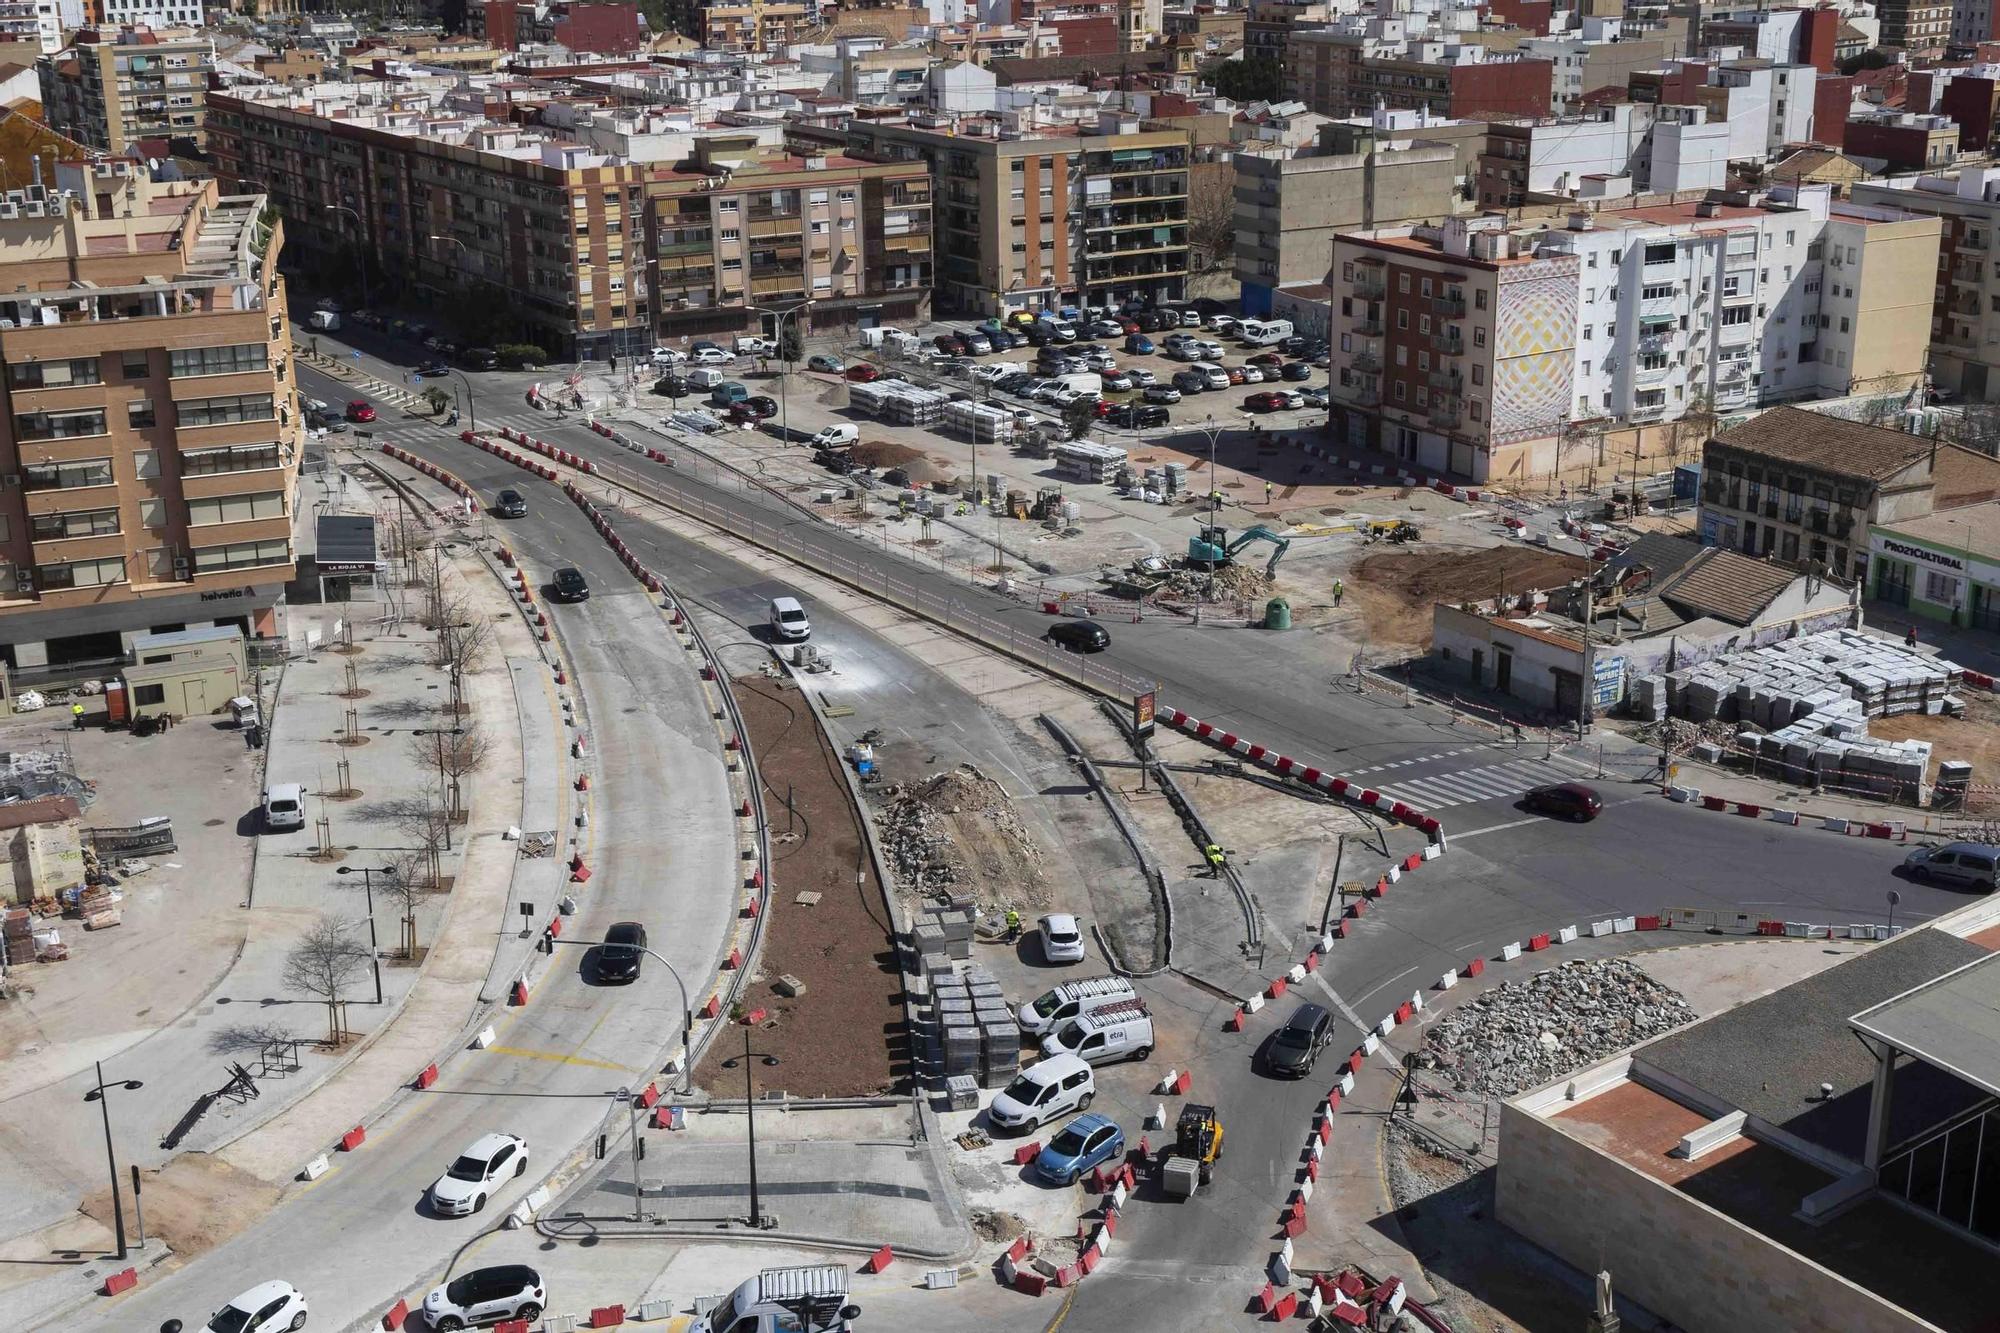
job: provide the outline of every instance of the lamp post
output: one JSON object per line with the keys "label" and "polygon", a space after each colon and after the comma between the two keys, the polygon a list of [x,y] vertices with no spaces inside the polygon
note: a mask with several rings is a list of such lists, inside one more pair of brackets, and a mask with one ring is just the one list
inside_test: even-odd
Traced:
{"label": "lamp post", "polygon": [[382,1004],[382,995],[376,922],[372,899],[372,875],[376,873],[384,874],[386,879],[394,877],[397,871],[392,867],[352,867],[344,865],[336,868],[336,873],[343,876],[357,872],[363,874],[370,932],[371,958],[375,989],[375,1004]]}
{"label": "lamp post", "polygon": [[780,395],[781,405],[781,433],[786,444],[790,444],[788,409],[788,386],[791,361],[783,356],[784,344],[783,334],[785,321],[789,318],[794,318],[815,304],[815,299],[807,298],[793,306],[780,310],[774,307],[748,306],[749,310],[775,316],[774,332],[780,353],[781,369]]}
{"label": "lamp post", "polygon": [[106,1152],[110,1175],[118,1260],[124,1260],[128,1254],[128,1244],[122,1214],[122,1199],[108,1111],[108,1092],[117,1089],[136,1091],[144,1086],[141,1080],[127,1080],[117,1083],[105,1083],[100,1060],[96,1065],[97,1084],[85,1093],[84,1100],[98,1102],[102,1114]]}
{"label": "lamp post", "polygon": [[[691,1037],[692,1015],[685,983],[675,967],[663,957],[646,946],[636,945],[618,945],[622,948],[633,948],[654,959],[672,975],[679,989],[683,1012],[681,1060],[682,1070],[680,1094],[685,1096],[691,1092]],[[541,953],[553,954],[555,945],[579,946],[586,948],[606,947],[607,941],[560,938],[550,934],[545,930],[538,948]]]}
{"label": "lamp post", "polygon": [[775,1226],[776,1218],[766,1220],[761,1211],[757,1174],[754,1123],[754,1093],[752,1079],[751,1060],[754,1055],[766,1066],[774,1067],[780,1063],[777,1057],[752,1050],[750,1043],[750,1031],[747,1026],[744,1030],[744,1051],[742,1057],[732,1057],[721,1062],[723,1068],[734,1068],[741,1064],[745,1074],[747,1133],[749,1157],[750,1228],[760,1230]]}
{"label": "lamp post", "polygon": [[325,205],[325,210],[345,213],[355,218],[357,250],[362,254],[358,266],[360,273],[364,308],[371,307],[372,303],[369,294],[366,251],[363,244],[365,227],[361,215],[353,208],[342,205]]}
{"label": "lamp post", "polygon": [[1210,484],[1209,499],[1209,525],[1213,527],[1219,507],[1219,488],[1217,482],[1217,442],[1226,427],[1217,423],[1212,413],[1205,417],[1204,424],[1197,429],[1207,436],[1209,443],[1209,480]]}
{"label": "lamp post", "polygon": [[456,775],[447,777],[444,752],[444,736],[461,736],[465,729],[461,727],[443,728],[415,729],[413,735],[432,737],[440,785],[444,790],[447,800],[446,817],[444,821],[444,851],[451,851],[450,825],[456,814],[459,794]]}

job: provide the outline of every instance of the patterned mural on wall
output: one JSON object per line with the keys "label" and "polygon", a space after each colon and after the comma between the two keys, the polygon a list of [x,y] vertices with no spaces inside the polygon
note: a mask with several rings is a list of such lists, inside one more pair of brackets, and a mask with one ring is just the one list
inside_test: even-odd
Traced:
{"label": "patterned mural on wall", "polygon": [[1554,255],[1524,263],[1503,265],[1499,273],[1495,333],[1492,441],[1496,446],[1551,436],[1561,428],[1573,400],[1573,363],[1577,329],[1579,265],[1575,255]]}

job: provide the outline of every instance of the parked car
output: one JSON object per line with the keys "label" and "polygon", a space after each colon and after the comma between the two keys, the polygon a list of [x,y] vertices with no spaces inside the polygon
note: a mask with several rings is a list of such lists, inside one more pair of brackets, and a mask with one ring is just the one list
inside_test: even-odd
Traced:
{"label": "parked car", "polygon": [[1012,331],[1000,329],[987,331],[986,336],[994,353],[1010,350],[1022,344],[1022,338]]}
{"label": "parked car", "polygon": [[366,400],[357,399],[348,403],[345,410],[346,421],[357,423],[373,423],[377,418],[376,409]]}
{"label": "parked car", "polygon": [[994,349],[991,341],[984,333],[974,332],[964,335],[962,341],[965,354],[976,356],[991,354]]}
{"label": "parked car", "polygon": [[1034,1163],[1034,1174],[1045,1183],[1060,1187],[1072,1185],[1084,1174],[1105,1163],[1121,1157],[1125,1149],[1124,1134],[1114,1121],[1099,1113],[1089,1113],[1078,1117],[1056,1134],[1037,1156]]}
{"label": "parked car", "polygon": [[472,1269],[435,1289],[424,1298],[422,1309],[429,1326],[440,1333],[452,1333],[472,1325],[487,1325],[509,1320],[532,1322],[539,1318],[545,1306],[546,1294],[540,1274],[524,1264]]}
{"label": "parked car", "polygon": [[692,387],[688,380],[678,375],[663,375],[655,382],[653,389],[654,393],[674,399],[688,396],[692,391]]}
{"label": "parked car", "polygon": [[1603,801],[1593,789],[1580,783],[1559,783],[1533,788],[1525,794],[1521,804],[1528,810],[1571,819],[1577,822],[1586,822],[1595,818],[1603,809]]}
{"label": "parked car", "polygon": [[689,360],[693,364],[703,366],[717,366],[730,364],[736,359],[732,353],[719,347],[710,345],[692,350]]}
{"label": "parked car", "polygon": [[1996,867],[2000,867],[2000,846],[1961,841],[1940,845],[1920,847],[1911,851],[1903,862],[1905,871],[1913,880],[1950,884],[1991,892],[1996,889]]}
{"label": "parked car", "polygon": [[754,420],[765,420],[778,416],[779,406],[776,400],[766,395],[752,395],[741,400],[736,404],[737,408],[748,415]]}
{"label": "parked car", "polygon": [[1312,372],[1312,367],[1305,362],[1295,361],[1284,364],[1280,369],[1279,374],[1282,381],[1289,382],[1302,382],[1310,379]]}
{"label": "parked car", "polygon": [[567,602],[579,602],[589,599],[588,581],[581,571],[573,567],[564,567],[556,570],[553,576],[553,594],[556,600]]}
{"label": "parked car", "polygon": [[1104,389],[1112,392],[1129,391],[1135,387],[1132,377],[1126,372],[1114,369],[1103,374],[1102,381]]}
{"label": "parked car", "polygon": [[1109,632],[1096,622],[1085,619],[1076,619],[1055,623],[1044,636],[1052,642],[1068,650],[1078,652],[1092,652],[1101,651],[1108,647],[1110,640]]}
{"label": "parked car", "polygon": [[1189,369],[1177,372],[1172,377],[1171,386],[1183,394],[1195,394],[1205,391],[1208,386],[1208,379],[1204,372]]}
{"label": "parked car", "polygon": [[595,977],[602,982],[630,983],[638,980],[641,974],[645,948],[648,942],[646,930],[641,922],[621,921],[607,928],[603,944],[595,952]]}
{"label": "parked car", "polygon": [[881,371],[873,363],[862,362],[849,367],[845,372],[845,377],[849,382],[864,383],[873,382],[881,377]]}
{"label": "parked car", "polygon": [[1285,410],[1295,410],[1302,409],[1305,405],[1303,394],[1296,390],[1286,389],[1266,390],[1276,395],[1283,399]]}
{"label": "parked car", "polygon": [[1026,1067],[994,1097],[987,1110],[988,1121],[1002,1129],[1031,1131],[1070,1111],[1087,1109],[1094,1097],[1094,1075],[1091,1066],[1076,1056],[1059,1056],[1039,1061]]}
{"label": "parked car", "polygon": [[1087,353],[1084,358],[1085,366],[1087,370],[1099,372],[1108,372],[1117,369],[1117,364],[1114,358],[1107,352],[1094,350]]}
{"label": "parked car", "polygon": [[471,348],[461,353],[460,360],[465,368],[476,372],[492,371],[500,368],[500,359],[496,350],[488,348]]}
{"label": "parked car", "polygon": [[307,1303],[301,1292],[289,1283],[278,1279],[261,1283],[238,1295],[214,1313],[204,1327],[207,1333],[277,1333],[281,1330],[295,1331],[304,1327],[308,1314]]}
{"label": "parked car", "polygon": [[451,368],[448,363],[443,360],[435,358],[429,358],[419,363],[413,373],[418,379],[444,377],[451,373]]}
{"label": "parked car", "polygon": [[1259,391],[1247,395],[1243,401],[1243,406],[1246,411],[1261,413],[1267,413],[1282,410],[1287,404],[1284,395],[1275,391]]}
{"label": "parked car", "polygon": [[1293,334],[1281,340],[1277,347],[1284,353],[1291,356],[1299,356],[1312,346],[1313,340],[1305,335]]}
{"label": "parked car", "polygon": [[1284,358],[1281,354],[1275,351],[1265,351],[1246,358],[1247,364],[1261,368],[1265,367],[1276,368],[1283,364]]}
{"label": "parked car", "polygon": [[429,1189],[430,1207],[441,1216],[463,1216],[482,1211],[491,1196],[505,1180],[523,1175],[527,1166],[527,1149],[525,1140],[510,1134],[489,1132],[465,1148]]}
{"label": "parked car", "polygon": [[1303,1078],[1311,1073],[1319,1054],[1330,1041],[1332,1033],[1331,1013],[1319,1004],[1307,1002],[1299,1005],[1281,1028],[1272,1036],[1265,1052],[1266,1071],[1274,1076],[1286,1078]]}
{"label": "parked car", "polygon": [[1145,387],[1142,391],[1141,396],[1144,402],[1152,404],[1172,404],[1180,402],[1183,395],[1181,389],[1172,384],[1153,384]]}
{"label": "parked car", "polygon": [[1124,335],[1123,324],[1118,320],[1106,318],[1098,320],[1091,324],[1088,331],[1091,336],[1115,338]]}
{"label": "parked car", "polygon": [[939,351],[952,356],[962,356],[967,354],[968,350],[967,340],[959,333],[940,333],[932,339],[933,346]]}
{"label": "parked car", "polygon": [[516,490],[509,488],[500,491],[488,511],[499,518],[518,518],[525,517],[527,513],[527,504],[524,497]]}
{"label": "parked car", "polygon": [[1137,429],[1147,429],[1168,425],[1171,419],[1167,407],[1128,402],[1114,405],[1106,416],[1111,425]]}
{"label": "parked car", "polygon": [[1142,389],[1156,385],[1159,381],[1158,377],[1153,371],[1143,368],[1127,367],[1125,373],[1135,386]]}
{"label": "parked car", "polygon": [[807,359],[807,370],[815,372],[837,374],[842,373],[846,367],[840,357],[826,354],[814,354]]}
{"label": "parked car", "polygon": [[1327,409],[1330,405],[1330,394],[1328,389],[1324,387],[1316,387],[1301,391],[1301,398],[1306,406],[1319,409]]}
{"label": "parked car", "polygon": [[1143,334],[1135,333],[1127,336],[1123,345],[1124,351],[1129,355],[1148,355],[1155,353],[1155,346],[1151,339]]}

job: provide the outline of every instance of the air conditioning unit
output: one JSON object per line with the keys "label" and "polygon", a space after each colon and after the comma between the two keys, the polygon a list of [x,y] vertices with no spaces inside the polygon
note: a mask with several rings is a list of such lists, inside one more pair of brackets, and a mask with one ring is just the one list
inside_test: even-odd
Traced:
{"label": "air conditioning unit", "polygon": [[10,200],[0,201],[0,219],[18,219],[21,215],[20,206],[17,202]]}
{"label": "air conditioning unit", "polygon": [[25,571],[16,573],[16,590],[21,593],[32,594],[36,591],[32,573]]}
{"label": "air conditioning unit", "polygon": [[184,579],[190,577],[190,564],[186,555],[176,554],[173,561],[175,577]]}
{"label": "air conditioning unit", "polygon": [[46,216],[46,206],[40,201],[30,201],[25,205],[23,210],[24,216],[33,218]]}
{"label": "air conditioning unit", "polygon": [[8,488],[18,488],[22,486],[23,478],[21,474],[5,474],[4,479],[4,485]]}

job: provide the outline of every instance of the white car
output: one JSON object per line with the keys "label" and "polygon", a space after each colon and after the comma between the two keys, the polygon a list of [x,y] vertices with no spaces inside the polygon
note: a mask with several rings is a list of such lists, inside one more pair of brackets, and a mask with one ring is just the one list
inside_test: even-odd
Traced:
{"label": "white car", "polygon": [[992,383],[1018,372],[1018,367],[995,363],[981,365],[972,370],[971,379],[984,383]]}
{"label": "white car", "polygon": [[1038,922],[1038,932],[1045,961],[1055,964],[1082,962],[1085,956],[1085,947],[1077,919],[1073,914],[1057,913],[1042,916]]}
{"label": "white car", "polygon": [[1281,395],[1285,400],[1284,406],[1286,410],[1295,410],[1304,408],[1307,404],[1304,395],[1299,391],[1287,389],[1276,389],[1267,391]]}
{"label": "white car", "polygon": [[719,348],[711,347],[700,349],[693,353],[690,359],[694,365],[729,365],[736,359],[731,353]]}
{"label": "white car", "polygon": [[528,1155],[525,1141],[510,1134],[492,1133],[483,1136],[467,1147],[430,1188],[430,1201],[434,1210],[442,1216],[462,1216],[481,1211],[502,1182],[525,1173]]}
{"label": "white car", "polygon": [[274,1280],[262,1283],[240,1294],[215,1313],[204,1327],[210,1333],[275,1333],[279,1330],[300,1330],[307,1321],[308,1309],[306,1300],[296,1288],[284,1281]]}
{"label": "white car", "polygon": [[1085,366],[1087,370],[1098,372],[1109,372],[1117,369],[1117,362],[1111,354],[1104,352],[1092,352],[1085,357]]}
{"label": "white car", "polygon": [[441,1333],[453,1333],[470,1325],[487,1325],[510,1319],[530,1323],[539,1318],[545,1305],[545,1289],[539,1272],[524,1265],[507,1265],[471,1270],[433,1290],[425,1297],[422,1308],[428,1325]]}
{"label": "white car", "polygon": [[658,366],[671,366],[686,360],[686,355],[677,349],[664,346],[657,346],[652,349],[650,356],[651,364]]}
{"label": "white car", "polygon": [[1131,368],[1125,371],[1135,387],[1143,389],[1158,384],[1158,378],[1154,372],[1143,368]]}
{"label": "white car", "polygon": [[1048,396],[1047,402],[1058,408],[1066,408],[1087,398],[1096,396],[1066,384],[1062,384]]}
{"label": "white car", "polygon": [[1107,318],[1098,320],[1091,325],[1088,331],[1091,336],[1098,337],[1124,337],[1123,325]]}
{"label": "white car", "polygon": [[1263,383],[1266,378],[1264,371],[1259,367],[1251,365],[1246,365],[1241,368],[1243,376],[1243,383],[1248,384]]}
{"label": "white car", "polygon": [[740,355],[758,356],[763,355],[776,355],[777,347],[775,341],[767,338],[752,336],[734,338],[734,349]]}

